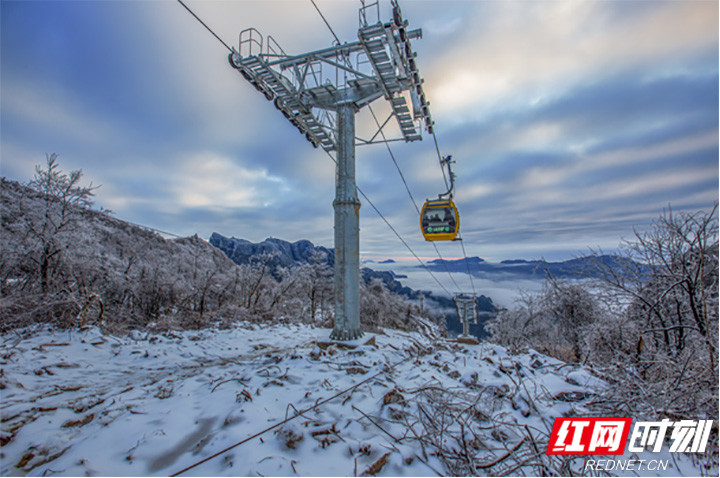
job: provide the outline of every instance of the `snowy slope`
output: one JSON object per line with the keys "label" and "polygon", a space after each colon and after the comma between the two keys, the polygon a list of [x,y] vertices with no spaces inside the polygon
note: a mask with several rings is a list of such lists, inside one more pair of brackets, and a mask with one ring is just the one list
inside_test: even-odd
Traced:
{"label": "snowy slope", "polygon": [[[108,336],[93,328],[77,331],[54,331],[44,326],[3,336],[0,358],[2,396],[1,475],[82,475],[168,476],[241,441],[246,442],[182,474],[211,476],[222,475],[339,476],[369,474],[388,476],[462,475],[472,466],[474,475],[541,474],[544,466],[555,466],[544,453],[554,416],[584,413],[583,405],[603,384],[587,371],[535,353],[510,356],[503,348],[487,344],[473,346],[450,343],[434,335],[386,330],[384,334],[367,335],[347,348],[327,342],[330,330],[291,325],[266,327],[244,324],[231,329],[159,333],[136,332],[125,339]],[[668,470],[670,476],[687,471],[683,470]],[[579,470],[583,461],[569,464]]]}

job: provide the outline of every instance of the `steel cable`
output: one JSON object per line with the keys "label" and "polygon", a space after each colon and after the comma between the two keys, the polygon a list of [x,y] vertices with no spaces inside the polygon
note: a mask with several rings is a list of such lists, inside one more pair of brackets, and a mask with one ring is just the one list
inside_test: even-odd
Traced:
{"label": "steel cable", "polygon": [[[368,203],[386,224],[413,256],[430,275],[435,281],[445,292],[448,296],[452,296],[449,290],[439,280],[433,273],[431,269],[420,258],[414,251],[407,242],[392,225],[389,221],[362,190],[357,184],[356,188],[359,193]],[[329,151],[325,151],[326,153],[334,163],[338,163],[336,160]]]}
{"label": "steel cable", "polygon": [[375,374],[329,397],[316,402],[314,405],[302,410],[296,411],[296,414],[270,426],[250,436],[184,468],[168,476],[176,477],[231,450],[280,426],[312,410],[349,392],[404,363],[413,358],[412,354],[409,356],[389,366]]}
{"label": "steel cable", "polygon": [[[391,159],[397,170],[404,185],[410,199],[419,217],[421,212],[414,198],[403,173],[399,165],[387,139],[380,125],[380,122],[372,109],[371,105],[368,105],[369,110],[378,127]],[[435,242],[431,242],[450,279],[453,283],[458,292],[463,292],[459,286],[450,272],[447,264],[440,252]]]}
{"label": "steel cable", "polygon": [[195,19],[199,22],[219,41],[230,53],[234,53],[234,50],[224,41],[204,22],[181,0],[177,0]]}

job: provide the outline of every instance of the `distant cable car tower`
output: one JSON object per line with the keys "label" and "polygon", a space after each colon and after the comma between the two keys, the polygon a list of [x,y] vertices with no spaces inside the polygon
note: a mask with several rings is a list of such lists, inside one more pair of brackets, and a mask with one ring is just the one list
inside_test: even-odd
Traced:
{"label": "distant cable car tower", "polygon": [[[392,22],[380,22],[379,1],[367,4],[360,0],[358,40],[298,55],[287,54],[272,37],[263,38],[255,28],[244,29],[239,36],[239,48],[229,55],[230,64],[277,108],[316,148],[321,147],[326,151],[336,151],[336,193],[334,202],[335,258],[335,326],[330,338],[337,340],[352,340],[362,336],[359,314],[359,202],[355,180],[355,112],[379,98],[386,97],[392,112],[370,140],[363,140],[362,144],[385,142],[376,138],[394,116],[405,142],[422,140],[422,125],[432,135],[433,125],[416,62],[410,40],[422,37],[421,29],[408,31],[408,23],[403,18],[397,0],[392,0]],[[368,16],[374,8],[378,20],[370,24]],[[411,112],[405,92],[409,92]]]}
{"label": "distant cable car tower", "polygon": [[478,307],[477,298],[474,294],[460,293],[453,298],[456,308],[459,320],[463,326],[463,332],[461,337],[466,338],[470,338],[469,326],[471,321],[474,325],[479,323],[478,314]]}

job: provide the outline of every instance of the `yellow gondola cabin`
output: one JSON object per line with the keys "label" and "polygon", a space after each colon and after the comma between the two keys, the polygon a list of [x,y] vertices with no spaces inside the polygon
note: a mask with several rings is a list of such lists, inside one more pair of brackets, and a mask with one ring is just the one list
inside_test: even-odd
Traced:
{"label": "yellow gondola cabin", "polygon": [[439,199],[435,200],[427,200],[422,208],[420,216],[421,230],[426,241],[451,241],[455,239],[459,230],[459,216],[458,211],[453,201],[449,199]]}

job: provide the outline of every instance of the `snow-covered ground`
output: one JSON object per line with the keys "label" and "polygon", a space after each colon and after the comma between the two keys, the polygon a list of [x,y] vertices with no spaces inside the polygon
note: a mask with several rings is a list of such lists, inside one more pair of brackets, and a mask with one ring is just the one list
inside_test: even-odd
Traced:
{"label": "snow-covered ground", "polygon": [[[367,474],[398,476],[454,475],[473,465],[475,474],[541,474],[543,465],[532,456],[543,455],[554,416],[584,413],[583,405],[603,383],[584,370],[535,353],[511,355],[498,345],[456,345],[434,335],[387,330],[382,334],[368,334],[348,347],[328,342],[329,330],[293,325],[262,326],[243,324],[231,329],[157,333],[137,332],[124,339],[102,334],[97,328],[61,332],[44,326],[3,335],[0,353],[0,384],[2,396],[2,433],[0,437],[0,475],[82,476],[87,475],[168,476],[239,442],[243,443],[187,471],[183,475],[341,476]],[[685,461],[682,469],[672,468],[665,474],[699,474]]]}

